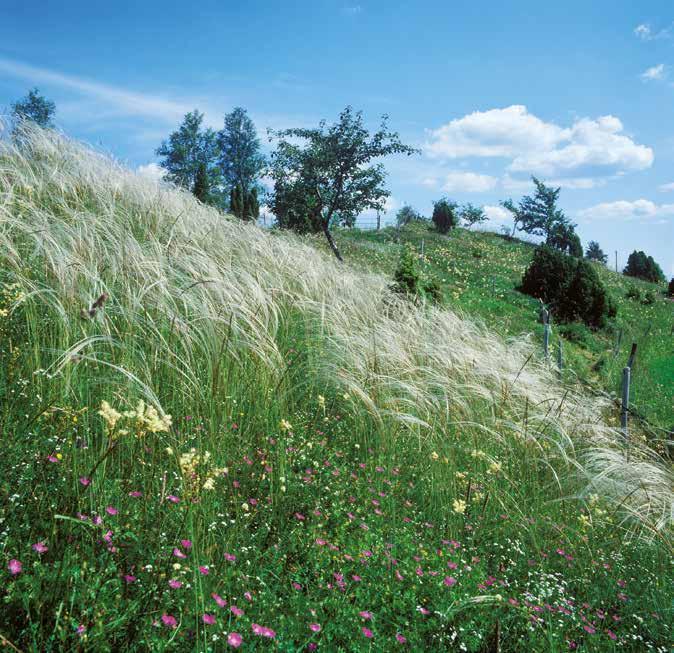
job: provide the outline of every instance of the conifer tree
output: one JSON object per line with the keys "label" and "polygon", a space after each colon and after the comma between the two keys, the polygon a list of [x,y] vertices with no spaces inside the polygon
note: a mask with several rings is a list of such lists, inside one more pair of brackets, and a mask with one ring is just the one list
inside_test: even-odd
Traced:
{"label": "conifer tree", "polygon": [[202,162],[198,167],[192,191],[195,197],[200,201],[204,203],[208,203],[210,192],[210,187],[208,174],[206,164]]}

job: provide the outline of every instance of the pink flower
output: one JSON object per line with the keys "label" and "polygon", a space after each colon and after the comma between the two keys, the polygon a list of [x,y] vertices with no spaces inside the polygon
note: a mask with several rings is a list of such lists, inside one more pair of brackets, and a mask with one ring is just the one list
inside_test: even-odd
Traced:
{"label": "pink flower", "polygon": [[84,476],[79,478],[79,482],[84,486],[86,487],[90,485],[91,484],[91,480],[87,477]]}
{"label": "pink flower", "polygon": [[8,569],[12,576],[16,576],[22,572],[22,564],[19,560],[15,559],[11,559],[8,564]]}
{"label": "pink flower", "polygon": [[320,632],[321,628],[321,625],[317,623],[310,623],[309,626],[310,630],[314,632]]}
{"label": "pink flower", "polygon": [[173,556],[177,557],[178,558],[183,559],[187,557],[186,554],[176,547],[173,550]]}
{"label": "pink flower", "polygon": [[208,575],[209,573],[209,568],[206,566],[199,566],[198,568],[200,573],[203,575]]}
{"label": "pink flower", "polygon": [[228,634],[227,643],[234,648],[237,648],[241,646],[243,640],[241,635],[235,632],[232,632]]}
{"label": "pink flower", "polygon": [[296,590],[298,591],[302,590],[302,586],[298,583],[293,581],[292,583],[292,587]]}
{"label": "pink flower", "polygon": [[427,609],[421,606],[418,609],[421,614],[425,616],[431,613],[430,612],[428,609]]}
{"label": "pink flower", "polygon": [[202,617],[202,621],[207,625],[214,625],[216,621],[216,620],[215,616],[211,614],[205,613]]}
{"label": "pink flower", "polygon": [[127,574],[123,576],[126,583],[128,584],[132,583],[136,581],[136,577],[135,576],[130,574]]}
{"label": "pink flower", "polygon": [[408,641],[406,639],[402,634],[398,633],[395,635],[396,639],[399,643],[404,644]]}
{"label": "pink flower", "polygon": [[77,634],[79,635],[83,635],[86,631],[86,626],[83,624],[79,624],[76,630]]}
{"label": "pink flower", "polygon": [[142,492],[138,491],[132,491],[128,493],[128,496],[135,498],[138,498],[142,496]]}
{"label": "pink flower", "polygon": [[224,555],[225,560],[229,562],[235,562],[236,560],[236,555],[229,553],[226,552]]}
{"label": "pink flower", "polygon": [[359,582],[361,581],[361,577],[355,574],[352,575],[352,580],[355,582]]}
{"label": "pink flower", "polygon": [[224,600],[221,596],[216,593],[212,593],[211,596],[219,607],[225,607],[227,604],[226,600]]}
{"label": "pink flower", "polygon": [[251,627],[254,634],[262,636],[269,638],[275,638],[276,634],[273,630],[267,627],[260,625],[256,623],[252,623]]}
{"label": "pink flower", "polygon": [[173,579],[172,579],[168,581],[168,583],[169,587],[173,589],[178,589],[182,587],[183,583],[180,581]]}
{"label": "pink flower", "polygon": [[106,511],[109,515],[113,515],[113,516],[118,514],[118,510],[114,507],[112,506],[108,506],[107,508],[106,506]]}
{"label": "pink flower", "polygon": [[48,551],[48,547],[45,545],[43,541],[40,541],[32,545],[32,549],[38,553],[38,554],[42,554]]}
{"label": "pink flower", "polygon": [[360,611],[359,614],[359,616],[366,620],[371,620],[373,615],[372,614],[371,612],[367,611]]}
{"label": "pink flower", "polygon": [[182,540],[181,541],[181,545],[184,547],[182,548],[188,549],[192,548],[192,543],[190,540],[184,539]]}
{"label": "pink flower", "polygon": [[237,605],[232,605],[231,607],[230,605],[230,610],[235,616],[239,617],[244,615],[244,611],[236,606]]}
{"label": "pink flower", "polygon": [[176,504],[180,502],[180,498],[174,495],[169,495],[166,497],[168,501],[169,501]]}
{"label": "pink flower", "polygon": [[165,626],[169,627],[170,628],[176,628],[177,626],[177,621],[174,616],[164,613],[161,618],[161,619]]}
{"label": "pink flower", "polygon": [[363,635],[367,638],[371,638],[373,637],[373,633],[370,629],[366,627],[362,627],[362,631]]}
{"label": "pink flower", "polygon": [[252,601],[252,597],[251,593],[247,591],[247,592],[244,593],[244,597],[247,601],[251,602]]}
{"label": "pink flower", "polygon": [[456,584],[458,582],[457,581],[454,577],[448,576],[444,578],[444,585],[450,587]]}
{"label": "pink flower", "polygon": [[48,456],[47,460],[52,463],[58,463],[59,461],[57,457],[53,455],[49,455],[51,456]]}

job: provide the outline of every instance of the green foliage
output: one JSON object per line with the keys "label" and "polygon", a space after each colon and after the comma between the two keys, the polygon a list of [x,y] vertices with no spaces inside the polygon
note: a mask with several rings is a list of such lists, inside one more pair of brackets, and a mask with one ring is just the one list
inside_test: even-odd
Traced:
{"label": "green foliage", "polygon": [[442,304],[442,289],[440,283],[433,277],[428,277],[422,274],[418,266],[418,257],[413,247],[405,246],[402,250],[398,265],[394,273],[394,282],[390,289],[413,300],[424,299],[434,304]]}
{"label": "green foliage", "polygon": [[192,192],[199,201],[208,204],[210,199],[210,186],[206,163],[201,162],[198,167]]}
{"label": "green foliage", "polygon": [[510,198],[500,204],[513,215],[512,237],[518,229],[532,235],[545,237],[546,245],[575,256],[582,256],[582,247],[575,231],[575,225],[570,222],[562,210],[558,208],[557,203],[561,189],[547,186],[536,178],[532,177],[536,190],[534,196],[524,196],[517,207]]}
{"label": "green foliage", "polygon": [[439,233],[444,234],[448,233],[450,229],[454,228],[458,225],[459,219],[458,208],[458,204],[445,198],[434,202],[432,221]]}
{"label": "green foliage", "polygon": [[670,281],[668,285],[668,294],[671,298],[672,297],[674,296],[674,276]]}
{"label": "green foliage", "polygon": [[608,261],[608,257],[603,251],[597,241],[589,241],[585,256],[586,259],[599,262],[605,265]]}
{"label": "green foliage", "polygon": [[629,255],[627,264],[623,271],[624,275],[642,279],[654,283],[661,283],[665,281],[664,273],[652,256],[648,256],[642,251],[635,250]]}
{"label": "green foliage", "polygon": [[255,187],[246,192],[238,183],[231,189],[230,196],[230,212],[241,219],[248,221],[256,221],[259,216],[259,202],[257,196],[257,191]]}
{"label": "green foliage", "polygon": [[416,221],[423,221],[424,219],[422,215],[415,210],[412,206],[408,205],[404,205],[396,214],[396,224],[398,227],[402,227]]}
{"label": "green foliage", "polygon": [[637,301],[641,301],[641,293],[639,289],[635,285],[631,285],[628,289],[625,295],[628,299],[631,299]]}
{"label": "green foliage", "polygon": [[[417,151],[402,143],[397,133],[389,131],[385,115],[378,131],[372,135],[365,128],[361,112],[355,112],[348,106],[340,115],[336,124],[327,127],[324,120],[314,129],[302,128],[271,132],[278,140],[276,151],[272,154],[271,175],[274,182],[274,189],[270,204],[280,227],[305,232],[323,232],[335,256],[341,260],[341,255],[330,232],[334,218],[345,224],[352,223],[358,214],[367,209],[384,210],[384,203],[390,193],[384,187],[385,172],[381,164],[369,165],[372,160],[393,154],[412,154]],[[302,140],[306,145],[297,144]]]}
{"label": "green foliage", "polygon": [[56,109],[55,103],[47,99],[41,95],[38,88],[33,88],[24,98],[12,104],[10,114],[13,120],[15,130],[20,128],[20,124],[25,121],[32,122],[43,128],[53,128],[53,119]]}
{"label": "green foliage", "polygon": [[225,115],[223,129],[217,133],[217,144],[219,149],[218,162],[224,185],[231,189],[235,186],[240,186],[244,193],[249,193],[256,185],[266,166],[266,160],[260,150],[260,144],[254,124],[244,108],[236,107],[233,111]]}
{"label": "green foliage", "polygon": [[641,304],[645,306],[650,306],[656,303],[656,298],[655,293],[651,290],[647,290],[644,294],[643,298],[641,300]]}
{"label": "green foliage", "polygon": [[547,245],[571,256],[578,257],[583,257],[583,252],[581,242],[579,237],[575,231],[575,227],[570,222],[560,222],[555,223],[551,228],[546,241]]}
{"label": "green foliage", "polygon": [[611,307],[611,301],[595,269],[587,261],[566,255],[546,246],[540,246],[536,251],[532,262],[525,272],[520,289],[524,293],[540,299],[551,307],[554,316],[561,322],[571,322],[579,320],[589,326],[596,328],[604,326]]}
{"label": "green foliage", "polygon": [[156,149],[156,154],[162,158],[158,164],[166,170],[165,179],[179,186],[190,190],[194,188],[200,168],[205,168],[209,193],[213,195],[220,183],[220,175],[217,168],[218,150],[215,133],[211,128],[204,129],[202,125],[204,116],[198,110],[186,114],[180,126]]}
{"label": "green foliage", "polygon": [[479,224],[486,221],[488,218],[482,207],[477,207],[470,203],[467,203],[461,207],[459,214],[460,219],[463,221],[464,225],[470,228],[475,224]]}

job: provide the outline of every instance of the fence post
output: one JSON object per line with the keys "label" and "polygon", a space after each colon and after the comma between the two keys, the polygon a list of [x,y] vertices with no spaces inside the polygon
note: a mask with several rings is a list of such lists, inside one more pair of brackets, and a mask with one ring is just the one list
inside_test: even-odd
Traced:
{"label": "fence post", "polygon": [[557,363],[559,376],[562,378],[563,362],[563,356],[562,341],[560,337],[558,340]]}
{"label": "fence post", "polygon": [[544,353],[547,360],[549,357],[549,347],[550,331],[550,327],[549,322],[546,322],[544,326]]}
{"label": "fence post", "polygon": [[622,387],[622,397],[621,420],[621,425],[625,438],[628,439],[628,412],[630,388],[630,378],[631,368],[627,366],[623,368]]}

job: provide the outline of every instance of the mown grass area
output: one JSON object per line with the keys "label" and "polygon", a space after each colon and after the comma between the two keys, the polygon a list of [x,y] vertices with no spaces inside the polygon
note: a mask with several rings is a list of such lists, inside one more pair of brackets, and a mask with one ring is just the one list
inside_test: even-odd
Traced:
{"label": "mown grass area", "polygon": [[[506,336],[531,334],[534,342],[542,346],[543,327],[539,320],[540,305],[536,300],[517,291],[523,273],[532,258],[534,245],[497,234],[458,228],[444,237],[425,224],[412,224],[400,230],[388,228],[381,231],[341,230],[340,244],[349,260],[392,275],[398,263],[401,245],[410,244],[418,253],[422,269],[442,284],[446,305],[473,318],[481,319],[491,329]],[[674,303],[665,296],[665,287],[622,276],[602,265],[596,264],[601,277],[618,306],[618,317],[605,329],[593,331],[581,325],[553,325],[553,356],[556,362],[557,338],[563,338],[563,354],[568,376],[619,396],[623,368],[627,362],[633,341],[637,343],[638,351],[632,371],[631,400],[635,416],[645,418],[654,429],[652,437],[664,439],[674,426]],[[635,287],[641,298],[628,298],[628,292]],[[656,300],[651,304],[641,301],[649,294]],[[425,254],[421,258],[422,242]]]}
{"label": "mown grass area", "polygon": [[604,421],[608,402],[559,381],[524,338],[505,340],[491,329],[444,309],[413,305],[387,291],[387,277],[346,267],[291,235],[271,234],[199,204],[188,194],[153,184],[72,142],[38,130],[20,147],[0,151],[0,559],[0,642],[11,651],[218,651],[222,650],[425,651],[668,651],[672,639],[672,468],[641,440],[628,443]]}

